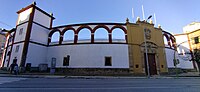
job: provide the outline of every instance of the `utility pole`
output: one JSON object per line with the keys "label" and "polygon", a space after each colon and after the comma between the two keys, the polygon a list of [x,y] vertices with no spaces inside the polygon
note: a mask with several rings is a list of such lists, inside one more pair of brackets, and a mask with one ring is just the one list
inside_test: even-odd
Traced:
{"label": "utility pole", "polygon": [[[145,27],[144,32],[144,36],[145,50],[145,55],[147,68],[147,77],[150,78],[149,64],[148,57],[147,45],[146,40],[146,33],[147,29]],[[146,23],[152,16],[151,14],[146,20]]]}

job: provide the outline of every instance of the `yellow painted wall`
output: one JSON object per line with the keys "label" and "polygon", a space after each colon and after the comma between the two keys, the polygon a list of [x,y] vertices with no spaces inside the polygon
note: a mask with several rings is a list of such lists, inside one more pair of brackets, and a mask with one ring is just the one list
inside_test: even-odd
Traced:
{"label": "yellow painted wall", "polygon": [[[144,57],[144,52],[142,52],[141,47],[141,45],[144,41],[144,29],[147,28],[151,30],[151,39],[146,41],[152,42],[158,46],[159,47],[155,50],[157,51],[155,57],[158,63],[157,64],[158,67],[157,68],[158,72],[160,69],[160,73],[168,72],[167,67],[167,65],[165,55],[165,50],[163,37],[162,33],[162,29],[154,28],[154,26],[155,25],[144,22],[139,21],[135,23],[137,24],[129,23],[128,22],[126,23],[127,27],[127,34],[128,38],[129,52],[130,71],[134,74],[145,74]],[[137,67],[136,69],[136,65],[139,65],[138,69]],[[165,67],[161,68],[161,66],[162,65]]]}
{"label": "yellow painted wall", "polygon": [[[195,45],[194,37],[199,37],[200,38],[200,30],[198,30],[188,33],[188,37],[191,47],[190,49],[192,50],[195,49],[200,49],[200,43],[196,44]],[[200,41],[200,39],[198,40]]]}

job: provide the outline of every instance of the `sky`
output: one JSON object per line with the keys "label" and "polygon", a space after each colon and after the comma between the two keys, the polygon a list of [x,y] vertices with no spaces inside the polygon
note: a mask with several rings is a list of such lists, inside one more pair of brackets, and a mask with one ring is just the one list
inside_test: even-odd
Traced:
{"label": "sky", "polygon": [[[34,1],[36,1],[38,7],[49,13],[53,13],[55,18],[56,18],[53,23],[53,27],[58,26],[70,24],[87,23],[97,23],[101,22],[110,23],[110,22],[117,23],[124,23],[126,22],[126,18],[129,18],[130,22],[134,22],[135,24],[136,18],[136,17],[140,17],[140,19],[143,19],[142,12],[142,4],[144,8],[145,18],[146,18],[150,15],[156,15],[156,23],[155,28],[159,24],[161,25],[162,29],[171,33],[176,34],[181,33],[183,32],[182,28],[190,23],[195,21],[198,22],[200,21],[200,15],[199,17],[200,11],[199,7],[200,0],[1,0],[0,15],[0,28],[9,29],[11,29],[15,27],[18,16],[16,12],[22,8],[23,8],[29,5]],[[132,11],[132,7],[134,11],[134,17],[133,19]],[[152,19],[154,22],[154,17]]]}

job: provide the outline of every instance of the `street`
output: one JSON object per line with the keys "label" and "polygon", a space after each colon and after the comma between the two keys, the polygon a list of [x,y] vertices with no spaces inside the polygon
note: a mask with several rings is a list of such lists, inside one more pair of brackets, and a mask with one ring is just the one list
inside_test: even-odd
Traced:
{"label": "street", "polygon": [[199,92],[200,90],[200,78],[182,78],[177,79],[171,78],[164,78],[156,79],[150,78],[152,79],[138,78],[121,78],[123,79],[112,78],[104,79],[106,78],[100,79],[77,79],[57,78],[18,78],[0,77],[0,92]]}

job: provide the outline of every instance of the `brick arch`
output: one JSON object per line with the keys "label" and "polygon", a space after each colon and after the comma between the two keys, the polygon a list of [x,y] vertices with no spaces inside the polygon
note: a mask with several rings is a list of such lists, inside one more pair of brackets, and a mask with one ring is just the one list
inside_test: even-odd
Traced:
{"label": "brick arch", "polygon": [[113,30],[117,28],[118,28],[124,31],[125,34],[127,34],[127,30],[122,26],[120,25],[116,25],[112,27],[109,33],[112,33]]}
{"label": "brick arch", "polygon": [[164,32],[163,37],[165,37],[167,39],[167,43],[171,48],[170,40],[169,36],[165,33]]}
{"label": "brick arch", "polygon": [[64,42],[63,41],[63,39],[65,32],[67,32],[69,30],[73,30],[74,34],[74,40],[75,42],[75,37],[76,31],[73,27],[69,26],[67,27],[66,27],[62,30],[61,34],[62,32],[62,37],[60,39],[60,43]]}
{"label": "brick arch", "polygon": [[103,28],[107,30],[109,34],[110,30],[106,25],[97,25],[93,30],[92,34],[93,32],[94,34],[96,30],[100,28]]}
{"label": "brick arch", "polygon": [[[106,29],[108,33],[110,32],[109,26],[108,28],[106,25],[97,25],[93,30],[93,32],[91,33],[95,33],[97,29],[102,28]],[[94,43],[94,35],[95,34],[91,34],[91,43]],[[109,37],[109,33],[108,35],[108,37]],[[109,39],[109,38],[108,38],[108,39]]]}
{"label": "brick arch", "polygon": [[61,34],[62,33],[63,36],[65,32],[69,30],[73,30],[75,35],[76,31],[75,30],[73,27],[66,27],[62,30]]}
{"label": "brick arch", "polygon": [[175,48],[176,48],[176,41],[174,36],[170,35],[170,40],[172,43],[172,45],[171,46]]}
{"label": "brick arch", "polygon": [[51,37],[53,34],[54,33],[58,31],[61,35],[61,31],[59,29],[55,29],[50,32],[48,37]]}
{"label": "brick arch", "polygon": [[[117,28],[121,29],[124,33],[125,35],[126,44],[128,42],[127,37],[127,32],[126,28],[122,27],[124,26],[118,25],[116,25],[112,27],[109,33],[112,33],[113,30]],[[109,34],[109,42],[112,43],[112,34]]]}
{"label": "brick arch", "polygon": [[[48,46],[51,41],[51,39],[52,35],[56,32],[59,32],[61,38],[61,31],[59,29],[55,29],[51,31],[48,36]],[[59,38],[59,42],[60,44],[60,40]]]}
{"label": "brick arch", "polygon": [[76,30],[76,34],[78,34],[80,31],[81,30],[85,28],[89,29],[91,32],[92,34],[93,31],[91,27],[87,25],[82,25]]}
{"label": "brick arch", "polygon": [[91,33],[90,36],[91,34],[91,43],[92,41],[92,33],[93,31],[91,27],[87,25],[81,25],[76,31],[74,39],[74,43],[77,43],[78,41],[78,35],[80,31],[81,30],[85,28],[89,29]]}

